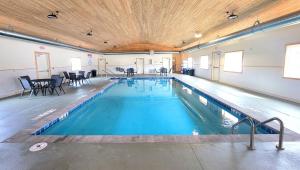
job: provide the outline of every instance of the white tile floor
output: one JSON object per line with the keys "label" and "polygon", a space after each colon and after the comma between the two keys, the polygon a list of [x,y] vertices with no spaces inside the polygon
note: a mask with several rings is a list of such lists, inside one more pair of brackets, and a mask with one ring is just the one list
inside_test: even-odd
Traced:
{"label": "white tile floor", "polygon": [[268,119],[268,118],[277,117],[283,120],[285,127],[295,132],[300,133],[300,104],[296,104],[289,102],[281,100],[258,94],[252,93],[236,88],[213,82],[208,80],[190,76],[178,74],[173,74],[174,77],[192,86],[216,99],[233,107],[261,121]]}

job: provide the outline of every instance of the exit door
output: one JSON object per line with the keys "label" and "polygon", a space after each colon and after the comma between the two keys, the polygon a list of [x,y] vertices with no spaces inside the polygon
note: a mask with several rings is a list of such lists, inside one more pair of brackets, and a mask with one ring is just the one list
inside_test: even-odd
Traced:
{"label": "exit door", "polygon": [[170,64],[170,58],[163,58],[162,65],[162,66],[168,70],[169,72],[170,66],[171,62]]}
{"label": "exit door", "polygon": [[215,81],[219,81],[220,77],[220,63],[221,53],[220,51],[216,51],[212,53],[212,63],[211,76],[211,80]]}
{"label": "exit door", "polygon": [[35,58],[37,78],[49,78],[51,74],[50,65],[50,55],[49,53],[41,52],[35,52]]}
{"label": "exit door", "polygon": [[98,63],[98,73],[101,77],[101,75],[106,75],[107,74],[106,71],[106,59],[104,58],[99,58]]}
{"label": "exit door", "polygon": [[144,74],[144,58],[136,58],[136,70],[137,74]]}

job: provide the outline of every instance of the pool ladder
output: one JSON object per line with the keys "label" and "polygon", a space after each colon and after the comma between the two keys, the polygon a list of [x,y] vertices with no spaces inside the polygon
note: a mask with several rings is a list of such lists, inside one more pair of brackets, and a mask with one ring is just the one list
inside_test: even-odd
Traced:
{"label": "pool ladder", "polygon": [[254,143],[254,135],[258,126],[261,126],[275,120],[279,122],[280,126],[279,138],[279,142],[278,145],[276,145],[277,150],[283,150],[283,139],[284,129],[284,125],[282,120],[276,117],[271,118],[259,123],[255,125],[255,124],[252,118],[248,117],[246,117],[236,123],[231,127],[231,131],[233,135],[236,127],[237,126],[242,123],[246,121],[248,121],[250,124],[251,129],[250,134],[250,144],[246,147],[250,150],[255,150]]}
{"label": "pool ladder", "polygon": [[101,71],[105,72],[105,77],[107,77],[109,75],[113,77],[114,78],[118,78],[118,75],[107,69],[108,70],[103,70]]}

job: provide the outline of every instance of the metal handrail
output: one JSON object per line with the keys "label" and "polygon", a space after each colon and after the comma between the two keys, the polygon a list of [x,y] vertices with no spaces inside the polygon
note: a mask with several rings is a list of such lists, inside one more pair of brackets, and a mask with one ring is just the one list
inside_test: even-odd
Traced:
{"label": "metal handrail", "polygon": [[232,134],[234,134],[235,127],[242,123],[243,123],[243,122],[248,120],[250,124],[251,128],[250,137],[250,145],[246,147],[250,150],[255,150],[254,143],[254,137],[255,129],[255,125],[252,119],[253,118],[246,117],[245,118],[239,121],[232,126],[231,129]]}
{"label": "metal handrail", "polygon": [[109,74],[113,76],[113,78],[118,78],[115,73],[114,73],[111,71],[101,70],[106,73],[106,78],[108,73]]}
{"label": "metal handrail", "polygon": [[255,128],[258,126],[261,126],[262,125],[270,122],[276,120],[279,122],[280,126],[279,138],[279,142],[277,146],[276,144],[276,148],[279,150],[284,150],[283,145],[283,141],[284,129],[284,125],[282,120],[276,117],[272,117],[274,118],[271,118],[265,121],[258,123]]}

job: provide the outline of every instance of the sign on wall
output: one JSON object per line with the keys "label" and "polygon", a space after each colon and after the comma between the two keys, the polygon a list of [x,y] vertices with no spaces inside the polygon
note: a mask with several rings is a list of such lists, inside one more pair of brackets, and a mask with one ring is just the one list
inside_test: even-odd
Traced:
{"label": "sign on wall", "polygon": [[88,65],[92,65],[92,54],[88,54],[88,63],[87,61]]}

